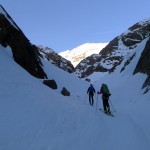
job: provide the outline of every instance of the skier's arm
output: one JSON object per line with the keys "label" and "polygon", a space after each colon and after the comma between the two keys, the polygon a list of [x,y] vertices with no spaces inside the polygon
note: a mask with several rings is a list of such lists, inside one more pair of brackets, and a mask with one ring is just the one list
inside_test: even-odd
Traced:
{"label": "skier's arm", "polygon": [[95,90],[94,88],[94,92],[95,94]]}
{"label": "skier's arm", "polygon": [[88,87],[87,93],[88,95],[89,89]]}
{"label": "skier's arm", "polygon": [[101,86],[100,93],[101,95],[103,92],[103,88]]}

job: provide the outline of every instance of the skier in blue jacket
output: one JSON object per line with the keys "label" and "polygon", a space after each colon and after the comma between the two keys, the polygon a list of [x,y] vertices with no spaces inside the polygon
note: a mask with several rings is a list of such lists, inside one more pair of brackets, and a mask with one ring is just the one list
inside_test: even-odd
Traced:
{"label": "skier in blue jacket", "polygon": [[93,107],[94,102],[93,95],[94,97],[95,90],[92,84],[91,84],[87,91],[87,94],[89,94],[89,101],[90,105],[92,105]]}

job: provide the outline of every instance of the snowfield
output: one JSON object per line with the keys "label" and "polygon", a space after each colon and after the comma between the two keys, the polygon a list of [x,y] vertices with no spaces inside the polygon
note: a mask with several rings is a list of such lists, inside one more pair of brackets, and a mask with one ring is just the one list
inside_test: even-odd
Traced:
{"label": "snowfield", "polygon": [[[90,84],[58,68],[43,60],[44,68],[48,75],[49,79],[54,79],[58,85],[58,90],[53,90],[42,84],[42,80],[34,78],[14,62],[12,56],[10,48],[4,48],[0,46],[0,70],[1,74],[0,83],[0,150],[150,150],[150,119],[149,115],[150,111],[150,92],[144,95],[141,87],[146,78],[146,75],[140,74],[132,75],[132,71],[140,56],[136,55],[135,61],[129,65],[125,71],[121,74],[117,71],[113,74],[98,74],[91,76],[96,92],[100,89],[101,84],[105,82],[107,83],[112,94],[110,98],[111,102],[112,102],[111,109],[115,117],[110,117],[98,110],[102,107],[101,95],[95,94],[94,98],[95,102],[93,107],[88,104],[88,97],[86,93],[87,89]],[[59,93],[64,85],[71,93],[71,97],[64,97]]]}

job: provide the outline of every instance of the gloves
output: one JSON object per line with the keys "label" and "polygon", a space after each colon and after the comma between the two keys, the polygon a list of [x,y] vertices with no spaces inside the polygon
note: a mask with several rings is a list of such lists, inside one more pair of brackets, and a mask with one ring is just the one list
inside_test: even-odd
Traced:
{"label": "gloves", "polygon": [[97,90],[97,94],[100,94],[99,90],[98,92]]}

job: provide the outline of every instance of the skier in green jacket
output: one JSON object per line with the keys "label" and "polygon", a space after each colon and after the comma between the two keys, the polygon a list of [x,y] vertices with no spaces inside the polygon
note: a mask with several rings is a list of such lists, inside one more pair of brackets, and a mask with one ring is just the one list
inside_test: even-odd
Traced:
{"label": "skier in green jacket", "polygon": [[109,91],[108,86],[106,84],[102,84],[101,88],[100,89],[100,93],[98,94],[102,94],[103,106],[105,114],[106,113],[111,113],[110,108],[109,102],[108,102],[110,94],[111,95]]}

